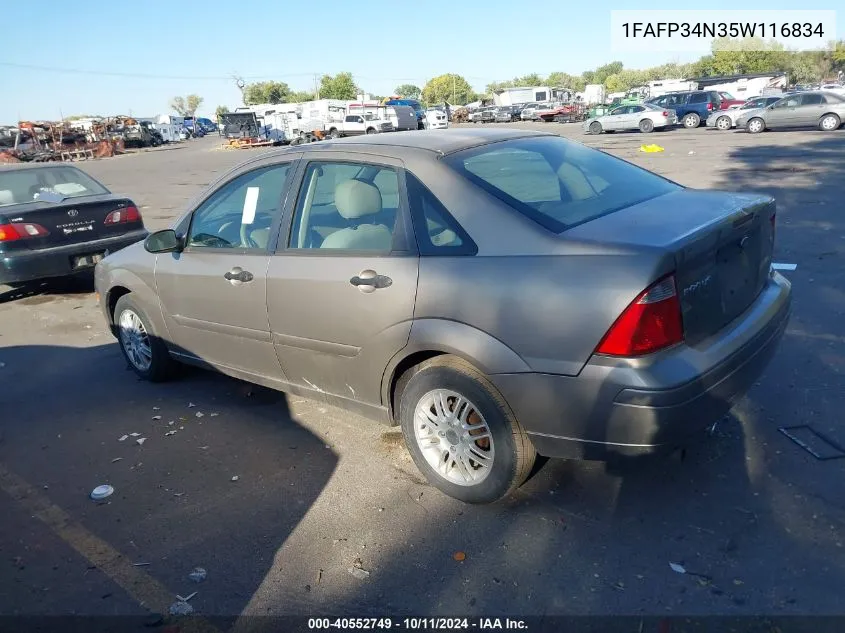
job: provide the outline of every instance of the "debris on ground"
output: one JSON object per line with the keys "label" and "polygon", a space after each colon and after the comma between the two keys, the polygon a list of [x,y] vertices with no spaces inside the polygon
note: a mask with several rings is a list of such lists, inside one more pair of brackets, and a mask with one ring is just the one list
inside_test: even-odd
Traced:
{"label": "debris on ground", "polygon": [[239,476],[237,475],[233,475],[231,479],[232,482],[237,482],[239,480]]}
{"label": "debris on ground", "polygon": [[174,435],[177,431],[176,430],[173,430],[169,431],[164,434],[165,436],[165,437]]}
{"label": "debris on ground", "polygon": [[643,145],[640,147],[640,151],[646,153],[654,153],[661,152],[665,151],[663,147],[655,144],[648,145]]}
{"label": "debris on ground", "polygon": [[125,441],[130,436],[126,435],[124,435],[119,438],[118,437],[118,441]]}
{"label": "debris on ground", "polygon": [[360,580],[365,580],[370,576],[370,572],[363,569],[359,567],[350,567],[347,572],[354,577]]}
{"label": "debris on ground", "polygon": [[194,582],[199,583],[206,579],[207,573],[205,569],[201,567],[196,567],[188,576],[190,580]]}
{"label": "debris on ground", "polygon": [[681,564],[670,562],[669,565],[672,570],[677,573],[682,574],[686,574],[686,569]]}
{"label": "debris on ground", "polygon": [[189,402],[187,406],[189,408],[193,408],[197,406],[194,403],[190,402]]}
{"label": "debris on ground", "polygon": [[136,443],[139,445],[143,445],[147,438],[141,437],[136,440]]}
{"label": "debris on ground", "polygon": [[152,415],[152,420],[161,420],[162,416],[160,415],[154,415],[153,417]]}
{"label": "debris on ground", "polygon": [[186,616],[192,614],[194,610],[192,606],[188,603],[184,601],[177,601],[171,605],[169,611],[171,616]]}
{"label": "debris on ground", "polygon": [[793,271],[797,269],[797,264],[791,263],[771,263],[771,269],[776,270]]}
{"label": "debris on ground", "polygon": [[181,597],[183,596],[177,594],[176,597],[178,600],[186,603],[190,601],[192,598],[196,596],[198,592],[195,591],[185,597]]}
{"label": "debris on ground", "polygon": [[116,463],[122,460],[124,458],[120,457],[118,457],[111,460],[111,463]]}
{"label": "debris on ground", "polygon": [[211,414],[210,412],[210,417],[216,417],[220,414],[216,412],[212,412]]}
{"label": "debris on ground", "polygon": [[453,559],[456,561],[460,562],[465,560],[466,556],[465,552],[461,551],[456,551],[453,555]]}
{"label": "debris on ground", "polygon": [[161,408],[157,406],[153,406],[152,409],[154,411],[159,411],[160,409]]}
{"label": "debris on ground", "polygon": [[139,437],[140,435],[140,433],[134,432],[129,434],[130,437]]}
{"label": "debris on ground", "polygon": [[140,562],[138,563],[134,563],[133,566],[136,567],[148,566],[151,564],[148,562]]}
{"label": "debris on ground", "polygon": [[169,426],[173,426],[175,423],[175,421],[173,420],[169,421],[168,424]]}
{"label": "debris on ground", "polygon": [[101,500],[106,498],[113,494],[114,489],[111,485],[105,484],[96,487],[90,494],[91,499],[96,500]]}
{"label": "debris on ground", "polygon": [[203,413],[200,411],[195,414],[195,417],[200,418],[204,417],[204,413]]}

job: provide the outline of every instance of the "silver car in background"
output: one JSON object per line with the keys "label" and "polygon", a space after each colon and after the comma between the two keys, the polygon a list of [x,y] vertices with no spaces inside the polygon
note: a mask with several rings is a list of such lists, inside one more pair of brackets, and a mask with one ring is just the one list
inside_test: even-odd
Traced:
{"label": "silver car in background", "polygon": [[783,98],[783,95],[775,96],[763,96],[754,98],[739,106],[725,110],[719,110],[712,113],[706,120],[706,127],[714,127],[717,129],[725,131],[732,129],[736,126],[736,120],[748,111],[763,108],[776,102]]}
{"label": "silver car in background", "polygon": [[520,118],[524,121],[528,121],[535,120],[537,111],[545,108],[547,104],[541,103],[535,103],[528,103],[521,111]]}
{"label": "silver car in background", "polygon": [[677,124],[677,117],[674,110],[663,108],[652,104],[645,103],[636,105],[625,105],[617,107],[605,115],[587,119],[583,124],[584,133],[599,134],[605,131],[639,130],[644,133],[649,133],[657,129],[663,129]]}
{"label": "silver car in background", "polygon": [[839,129],[845,119],[845,98],[831,91],[810,91],[788,95],[767,107],[745,111],[736,121],[736,127],[745,129],[750,133],[758,133],[772,129],[783,129],[807,127],[816,127],[824,131],[834,131]]}

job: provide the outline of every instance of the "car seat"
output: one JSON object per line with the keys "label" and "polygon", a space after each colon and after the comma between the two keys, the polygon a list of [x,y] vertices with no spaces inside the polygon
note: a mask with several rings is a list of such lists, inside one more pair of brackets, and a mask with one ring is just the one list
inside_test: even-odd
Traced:
{"label": "car seat", "polygon": [[339,214],[345,219],[351,221],[353,226],[333,232],[324,239],[320,248],[333,249],[390,251],[392,244],[392,230],[384,224],[365,223],[367,219],[372,219],[382,212],[382,197],[378,188],[372,184],[357,180],[348,180],[339,184],[335,189],[335,206]]}

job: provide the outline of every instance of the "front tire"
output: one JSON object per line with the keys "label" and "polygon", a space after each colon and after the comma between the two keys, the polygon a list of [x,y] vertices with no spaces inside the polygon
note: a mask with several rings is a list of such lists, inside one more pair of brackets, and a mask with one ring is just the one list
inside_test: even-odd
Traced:
{"label": "front tire", "polygon": [[505,497],[521,485],[529,475],[536,458],[536,453],[526,434],[502,397],[486,377],[464,360],[451,356],[437,356],[415,368],[402,391],[399,403],[399,420],[406,443],[414,462],[431,484],[449,496],[467,503],[490,503]]}
{"label": "front tire", "polygon": [[746,127],[747,131],[752,134],[762,133],[765,129],[765,122],[760,118],[756,117],[747,122]]}
{"label": "front tire", "polygon": [[699,127],[701,119],[698,114],[694,113],[689,113],[683,117],[683,125],[688,129],[694,129]]}
{"label": "front tire", "polygon": [[141,378],[153,382],[161,382],[170,378],[177,364],[170,355],[163,341],[156,336],[146,315],[134,300],[130,293],[121,297],[116,304],[113,317],[114,325],[121,351],[132,370]]}
{"label": "front tire", "polygon": [[832,114],[827,114],[822,117],[819,122],[819,129],[823,131],[836,131],[840,127],[841,123],[840,119],[837,115],[830,113]]}
{"label": "front tire", "polygon": [[602,131],[602,126],[600,122],[596,121],[593,121],[589,126],[589,132],[592,134],[600,134]]}

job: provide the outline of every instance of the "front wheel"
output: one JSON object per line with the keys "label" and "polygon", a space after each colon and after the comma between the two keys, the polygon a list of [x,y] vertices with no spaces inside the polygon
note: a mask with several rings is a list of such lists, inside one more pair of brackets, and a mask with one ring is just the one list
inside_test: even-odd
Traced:
{"label": "front wheel", "polygon": [[715,127],[718,129],[724,131],[730,130],[733,126],[730,117],[726,116],[721,116],[716,120]]}
{"label": "front wheel", "polygon": [[536,459],[536,453],[526,434],[495,387],[479,372],[467,362],[452,356],[438,356],[413,369],[400,398],[398,417],[406,443],[414,462],[430,483],[446,494],[467,503],[491,503],[508,495],[526,480]]}
{"label": "front wheel", "polygon": [[686,128],[691,129],[697,128],[700,124],[700,118],[698,114],[694,113],[689,113],[683,117],[683,124]]}
{"label": "front wheel", "polygon": [[834,131],[838,129],[841,124],[840,118],[836,115],[831,113],[832,114],[827,114],[822,117],[819,122],[819,128],[823,131]]}
{"label": "front wheel", "polygon": [[653,132],[654,128],[654,124],[652,120],[648,119],[643,119],[639,124],[639,128],[642,133],[649,133]]}
{"label": "front wheel", "polygon": [[375,134],[376,132],[377,131],[373,128],[369,128],[366,130],[366,134]]}
{"label": "front wheel", "polygon": [[593,121],[589,126],[589,132],[592,134],[600,134],[602,131],[602,126],[600,122],[596,121]]}
{"label": "front wheel", "polygon": [[765,122],[760,118],[754,118],[747,122],[746,130],[750,133],[755,134],[763,132],[765,129]]}
{"label": "front wheel", "polygon": [[161,382],[171,377],[176,364],[170,355],[163,341],[154,334],[147,316],[130,294],[120,297],[116,304],[113,317],[117,336],[121,351],[132,369],[140,378],[153,382]]}

